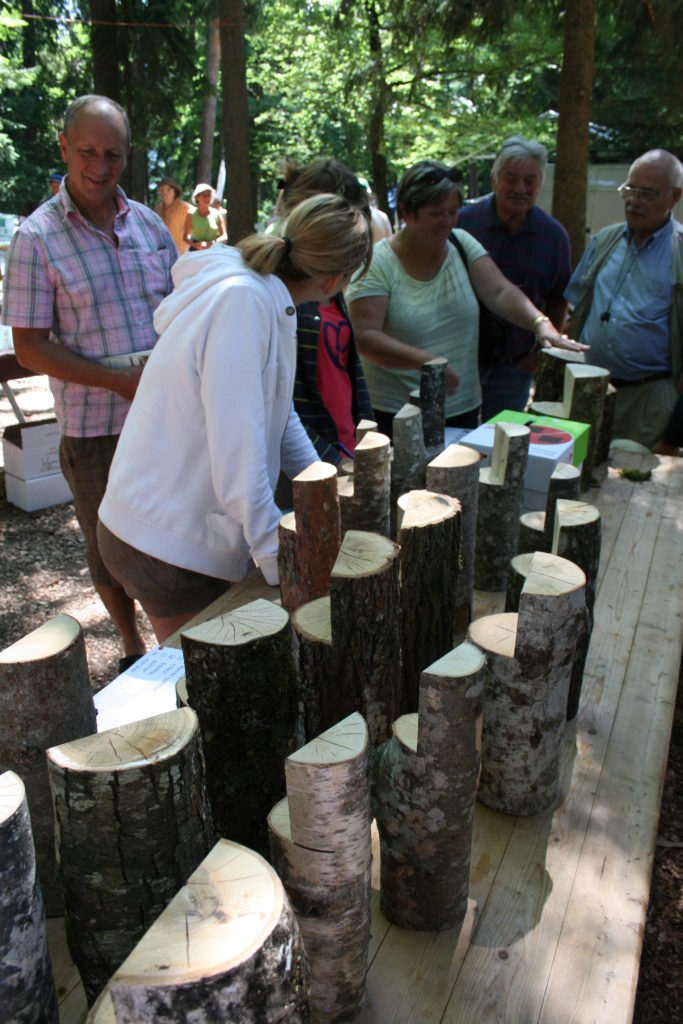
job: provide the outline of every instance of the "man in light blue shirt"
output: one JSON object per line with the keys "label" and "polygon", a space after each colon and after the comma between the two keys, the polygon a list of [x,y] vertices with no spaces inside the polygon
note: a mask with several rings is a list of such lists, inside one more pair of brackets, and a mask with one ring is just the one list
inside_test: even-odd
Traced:
{"label": "man in light blue shirt", "polygon": [[672,218],[672,211],[681,195],[683,184],[683,168],[679,160],[665,150],[651,150],[635,161],[620,192],[625,201],[626,223],[605,228],[594,237],[578,265],[564,294],[574,310],[570,325],[572,336],[591,346],[586,361],[609,369],[617,394],[613,436],[630,438],[650,447],[659,439],[683,385],[683,226]]}

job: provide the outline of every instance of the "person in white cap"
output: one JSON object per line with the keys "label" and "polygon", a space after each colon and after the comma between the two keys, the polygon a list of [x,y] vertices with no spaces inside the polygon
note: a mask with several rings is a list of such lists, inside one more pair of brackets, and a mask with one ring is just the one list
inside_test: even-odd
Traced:
{"label": "person in white cap", "polygon": [[210,184],[201,183],[196,186],[192,195],[192,199],[197,205],[196,210],[187,214],[185,225],[184,239],[191,251],[200,251],[206,249],[215,242],[227,241],[226,229],[222,217],[211,205],[215,195],[215,191]]}

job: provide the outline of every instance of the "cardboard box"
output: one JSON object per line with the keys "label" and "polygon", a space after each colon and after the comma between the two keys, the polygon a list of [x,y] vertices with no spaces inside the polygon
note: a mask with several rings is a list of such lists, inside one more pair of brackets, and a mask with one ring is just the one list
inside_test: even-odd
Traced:
{"label": "cardboard box", "polygon": [[19,479],[24,480],[60,473],[59,453],[60,433],[55,419],[48,419],[31,423],[10,425],[5,429],[3,439],[3,457],[6,472]]}
{"label": "cardboard box", "polygon": [[[556,466],[562,462],[571,464],[574,447],[574,440],[571,434],[566,430],[546,426],[532,433],[534,440],[530,441],[528,461],[523,485],[528,491],[539,492],[545,496],[550,478]],[[463,438],[461,443],[477,450],[482,454],[482,466],[490,465],[495,436],[495,422],[489,422],[482,425]],[[507,422],[521,422],[511,419]]]}
{"label": "cardboard box", "polygon": [[6,472],[5,478],[7,501],[28,512],[72,501],[72,494],[62,472],[26,480],[20,479]]}
{"label": "cardboard box", "polygon": [[587,454],[590,424],[578,421],[567,420],[557,417],[536,415],[526,412],[505,410],[492,418],[489,422],[507,421],[529,425],[533,423],[552,427],[569,432],[574,439],[574,450],[572,458],[573,465],[580,468]]}

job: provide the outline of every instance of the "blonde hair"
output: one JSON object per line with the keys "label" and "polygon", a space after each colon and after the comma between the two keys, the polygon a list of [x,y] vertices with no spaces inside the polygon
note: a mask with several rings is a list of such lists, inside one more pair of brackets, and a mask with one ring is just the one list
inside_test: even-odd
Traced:
{"label": "blonde hair", "polygon": [[247,237],[238,244],[244,262],[252,269],[261,274],[272,273],[291,280],[301,280],[312,277],[327,277],[339,274],[350,276],[362,265],[365,271],[369,265],[372,253],[372,243],[369,222],[359,208],[341,196],[323,193],[310,197],[297,204],[279,228],[280,234],[258,234]]}
{"label": "blonde hair", "polygon": [[359,208],[370,219],[370,204],[367,190],[360,182],[354,173],[344,164],[334,158],[320,158],[299,168],[294,163],[282,162],[283,177],[277,182],[280,189],[276,208],[277,216],[283,220],[298,203],[316,194],[327,193],[343,196],[352,205]]}

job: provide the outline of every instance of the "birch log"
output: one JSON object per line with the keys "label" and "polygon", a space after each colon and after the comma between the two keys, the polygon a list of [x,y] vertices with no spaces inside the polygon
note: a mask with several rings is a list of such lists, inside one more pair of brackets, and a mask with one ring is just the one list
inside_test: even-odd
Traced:
{"label": "birch log", "polygon": [[516,552],[519,519],[523,495],[523,485],[528,455],[530,431],[528,427],[513,423],[500,422],[495,424],[495,438],[491,466],[480,469],[475,550],[474,584],[477,589],[494,591],[505,590],[508,564]]}
{"label": "birch log", "polygon": [[394,723],[392,739],[380,749],[375,767],[374,803],[381,844],[380,908],[387,919],[403,927],[434,932],[461,926],[467,908],[472,832],[479,766],[484,668],[485,659],[477,648],[466,642],[442,657],[421,674],[419,714],[404,715]]}
{"label": "birch log", "polygon": [[566,708],[576,637],[577,622],[584,611],[585,576],[577,566],[546,553],[535,553],[521,596],[518,613],[504,613],[475,620],[470,626],[469,639],[487,655],[484,689],[484,709],[482,739],[482,765],[479,792],[480,800],[493,809],[516,815],[531,815],[541,812],[555,801],[558,792],[561,743],[566,719]]}
{"label": "birch log", "polygon": [[565,369],[569,363],[578,363],[585,364],[586,360],[583,352],[576,352],[553,347],[542,349],[538,354],[538,365],[535,377],[535,383],[534,400],[540,402],[562,402],[564,391]]}
{"label": "birch log", "polygon": [[401,495],[411,490],[423,488],[425,484],[425,473],[428,457],[424,444],[421,412],[417,406],[408,403],[397,412],[393,420],[393,457],[391,465],[391,537],[396,538],[396,515],[397,503]]}
{"label": "birch log", "polygon": [[309,1021],[308,1000],[308,967],[298,926],[280,881],[272,867],[256,853],[227,840],[220,840],[113,976],[108,986],[117,1024],[218,1024],[305,1024]]}
{"label": "birch log", "polygon": [[452,444],[428,464],[426,471],[426,486],[428,490],[458,499],[461,505],[460,549],[456,587],[456,596],[454,630],[456,636],[465,632],[472,618],[473,605],[475,545],[478,497],[480,453],[464,445]]}
{"label": "birch log", "polygon": [[37,873],[31,826],[24,784],[12,770],[0,774],[0,1020],[17,1024],[58,1024],[59,1018],[57,1001],[49,953],[43,901]]}
{"label": "birch log", "polygon": [[360,420],[356,426],[355,435],[356,443],[359,443],[365,436],[368,432],[377,432],[378,426],[377,422],[373,420],[364,418]]}
{"label": "birch log", "polygon": [[311,1015],[313,1024],[328,1024],[355,1019],[364,1002],[370,927],[371,839],[368,770],[368,730],[361,716],[356,712],[290,756],[286,762],[287,798],[276,805],[268,818],[272,861],[290,898],[307,949],[311,978]]}
{"label": "birch log", "polygon": [[282,605],[286,610],[291,611],[303,604],[328,593],[331,570],[341,545],[340,515],[336,467],[324,462],[316,462],[292,480],[293,510],[281,518],[279,528],[278,568]]}
{"label": "birch log", "polygon": [[461,506],[457,499],[423,490],[412,490],[398,499],[397,538],[401,548],[401,602],[402,616],[403,712],[413,712],[418,710],[420,675],[425,668],[452,648],[453,642],[461,524]]}
{"label": "birch log", "polygon": [[578,468],[561,462],[555,468],[549,480],[545,512],[521,513],[517,548],[517,552],[521,554],[526,552],[551,550],[554,532],[556,504],[559,499],[579,500],[581,473]]}
{"label": "birch log", "polygon": [[608,457],[613,427],[617,393],[617,389],[610,383],[607,388],[602,416],[599,424],[594,455],[594,465],[598,465],[606,461]]}
{"label": "birch log", "polygon": [[345,536],[331,576],[330,597],[298,608],[291,618],[298,639],[300,684],[305,704],[305,720],[318,723],[318,731],[324,731],[354,711],[360,712],[367,720],[371,745],[375,746],[388,738],[391,722],[398,713],[401,697],[401,643],[399,574],[399,546],[381,535],[350,530]]}
{"label": "birch log", "polygon": [[390,441],[385,435],[369,431],[355,447],[353,466],[353,475],[340,477],[338,481],[342,536],[349,530],[361,530],[379,533],[389,537],[390,525],[390,492],[391,482],[390,459]]}
{"label": "birch log", "polygon": [[114,970],[118,967],[213,846],[213,834],[206,791],[197,717],[191,709],[184,708],[54,747],[47,751],[49,773],[56,814],[58,869],[64,897],[66,935],[71,956],[81,975],[88,1003],[92,1005]]}
{"label": "birch log", "polygon": [[284,758],[300,745],[298,684],[293,645],[293,631],[286,611],[269,601],[260,599],[181,633],[189,704],[198,714],[206,764],[207,786],[216,832],[260,851],[267,850],[266,817],[271,807],[285,793]]}
{"label": "birch log", "polygon": [[437,357],[424,363],[421,368],[420,381],[420,408],[422,417],[424,444],[431,459],[444,450],[446,375],[448,361],[443,357]]}
{"label": "birch log", "polygon": [[55,847],[54,818],[45,755],[47,747],[94,733],[96,729],[96,715],[88,671],[84,639],[79,622],[67,615],[58,615],[0,653],[0,771],[13,770],[21,777],[26,789],[40,882],[47,916],[60,916],[64,911],[55,875]]}

